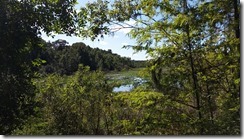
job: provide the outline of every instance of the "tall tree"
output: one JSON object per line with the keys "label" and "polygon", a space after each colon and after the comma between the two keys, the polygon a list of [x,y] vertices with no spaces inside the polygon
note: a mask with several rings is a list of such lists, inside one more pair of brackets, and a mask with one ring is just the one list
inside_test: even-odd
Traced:
{"label": "tall tree", "polygon": [[[236,124],[240,121],[240,115],[239,111],[240,105],[239,91],[240,85],[240,62],[237,60],[240,59],[239,17],[240,5],[238,0],[229,1],[225,0],[198,1],[186,0],[181,1],[165,0],[157,1],[159,0],[126,0],[120,1],[116,0],[112,2],[104,1],[99,1],[92,3],[88,3],[86,7],[82,7],[79,16],[84,17],[79,20],[80,26],[80,34],[90,37],[94,39],[100,35],[102,37],[107,34],[112,34],[118,30],[125,28],[132,28],[128,35],[137,41],[137,45],[126,47],[132,47],[135,51],[145,50],[152,58],[149,70],[152,75],[152,80],[157,90],[169,96],[169,99],[178,103],[183,106],[187,106],[189,109],[182,109],[186,113],[190,112],[193,117],[190,121],[192,125],[192,129],[189,133],[200,134],[240,134],[240,124]],[[227,131],[228,128],[234,128],[232,132]],[[135,24],[128,24],[128,21],[133,21]],[[223,111],[227,111],[232,114],[223,113]]]}
{"label": "tall tree", "polygon": [[29,115],[33,114],[35,105],[34,101],[35,93],[34,87],[31,80],[34,76],[34,72],[32,70],[33,66],[40,64],[37,58],[39,54],[38,50],[42,47],[40,36],[42,31],[50,35],[53,31],[59,33],[63,32],[69,34],[74,33],[74,27],[75,25],[73,20],[75,11],[73,7],[76,1],[74,0],[60,0],[56,1],[52,0],[48,0],[44,1],[40,0],[0,0],[0,41],[0,134],[9,134],[25,120]]}

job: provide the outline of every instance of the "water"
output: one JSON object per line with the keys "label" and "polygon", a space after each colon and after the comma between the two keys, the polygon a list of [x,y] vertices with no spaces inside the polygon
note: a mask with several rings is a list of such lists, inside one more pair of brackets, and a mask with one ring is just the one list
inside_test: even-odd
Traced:
{"label": "water", "polygon": [[146,82],[147,81],[143,79],[138,77],[133,77],[132,79],[133,83],[131,84],[122,85],[118,87],[114,87],[113,90],[113,92],[129,92],[130,91],[139,85],[140,85]]}
{"label": "water", "polygon": [[127,84],[129,85],[122,85],[119,87],[115,87],[113,88],[113,92],[129,92],[130,91],[135,87],[131,84]]}

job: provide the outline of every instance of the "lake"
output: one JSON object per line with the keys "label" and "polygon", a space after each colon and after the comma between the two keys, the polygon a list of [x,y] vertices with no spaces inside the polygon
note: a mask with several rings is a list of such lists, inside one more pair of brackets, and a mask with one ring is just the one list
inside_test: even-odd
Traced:
{"label": "lake", "polygon": [[138,68],[134,69],[131,69],[126,71],[112,72],[107,73],[106,76],[109,81],[109,82],[113,84],[113,83],[118,84],[113,88],[113,92],[128,92],[132,90],[137,87],[137,86],[142,84],[146,82],[147,80],[143,78],[139,75],[139,72],[144,68]]}
{"label": "lake", "polygon": [[139,85],[140,85],[146,82],[146,80],[139,77],[133,77],[131,78],[130,78],[132,82],[131,84],[127,84],[119,86],[120,87],[115,87],[113,88],[113,92],[129,92],[130,91]]}
{"label": "lake", "polygon": [[130,91],[135,87],[131,84],[127,85],[122,85],[119,87],[115,87],[113,88],[113,92],[129,92]]}

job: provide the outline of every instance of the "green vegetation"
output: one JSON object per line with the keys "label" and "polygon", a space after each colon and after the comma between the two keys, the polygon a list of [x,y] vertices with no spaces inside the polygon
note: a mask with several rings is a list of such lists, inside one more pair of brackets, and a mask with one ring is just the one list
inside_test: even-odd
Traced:
{"label": "green vegetation", "polygon": [[42,74],[46,73],[47,74],[53,73],[57,73],[61,75],[71,75],[76,71],[78,70],[78,64],[82,64],[91,68],[91,70],[96,70],[109,71],[114,70],[118,71],[125,70],[130,70],[128,69],[144,66],[145,68],[145,62],[141,61],[132,60],[129,58],[125,57],[121,57],[120,55],[112,53],[111,49],[107,51],[96,48],[92,48],[88,46],[87,46],[83,43],[75,43],[71,46],[66,45],[65,40],[60,40],[60,39],[52,43],[43,43],[44,47],[44,49],[41,53],[40,58],[45,61],[45,62],[39,70]]}
{"label": "green vegetation", "polygon": [[29,116],[34,114],[34,109],[36,105],[34,98],[36,94],[35,87],[31,81],[35,76],[33,69],[38,65],[42,63],[38,56],[39,51],[42,47],[40,35],[42,31],[48,34],[52,32],[72,34],[74,27],[73,13],[75,13],[74,7],[75,1],[71,0],[67,1],[56,1],[48,0],[44,1],[40,0],[0,0],[0,35],[1,33],[0,42],[0,134],[11,134],[13,130],[22,125]]}
{"label": "green vegetation", "polygon": [[[240,2],[236,0],[223,0],[197,1],[184,0],[180,1],[164,0],[115,0],[111,2],[99,0],[95,2],[89,3],[78,12],[74,10],[75,0],[7,0],[0,0],[0,94],[0,133],[7,135],[241,135],[240,100],[240,26],[239,22]],[[145,50],[151,59],[147,61],[134,61],[129,58],[121,57],[109,51],[91,48],[83,43],[78,43],[68,46],[66,41],[58,40],[52,43],[46,43],[40,37],[41,31],[50,35],[54,33],[64,33],[68,35],[77,35],[94,39],[115,33],[114,25],[132,29],[128,35],[137,41],[136,45],[124,47],[130,47],[137,51]],[[114,86],[131,83],[130,79],[135,76],[141,77],[149,81],[129,92],[113,93]],[[125,22],[132,20],[136,22],[132,26]]]}
{"label": "green vegetation", "polygon": [[116,77],[118,75],[127,77],[134,76],[140,76],[140,71],[144,69],[141,68],[132,68],[134,69],[120,71],[120,72],[115,71],[111,71],[107,73],[107,76],[112,77]]}
{"label": "green vegetation", "polygon": [[[61,76],[57,75],[50,75],[40,81],[36,81],[35,83],[39,91],[36,100],[42,108],[37,110],[38,116],[29,118],[27,123],[20,129],[14,131],[14,135],[46,135],[50,134],[55,135],[90,134],[97,135],[101,134],[116,135],[120,134],[131,135],[157,135],[178,134],[184,131],[184,134],[190,134],[194,132],[192,131],[187,132],[189,126],[187,123],[189,118],[180,111],[175,111],[174,109],[184,106],[171,101],[161,93],[153,92],[144,92],[116,93],[111,93],[112,89],[104,80],[104,76],[99,72],[90,72],[88,67],[79,66],[79,70],[76,74],[65,79]],[[181,119],[180,122],[174,118]],[[182,131],[174,130],[179,128]],[[180,116],[175,117],[176,114]]]}
{"label": "green vegetation", "polygon": [[[132,85],[137,88],[144,81],[149,80],[148,74],[145,74],[144,70],[147,70],[144,68],[133,68],[133,69],[117,72],[119,71],[111,71],[106,73],[105,76],[107,79],[109,84],[113,86],[114,87],[119,87],[125,85]],[[148,87],[144,82],[143,85],[144,87]],[[135,80],[138,79],[140,80]]]}
{"label": "green vegetation", "polygon": [[[138,51],[145,50],[152,59],[149,62],[148,71],[151,75],[151,80],[155,89],[165,95],[169,96],[170,99],[188,107],[187,109],[181,108],[180,110],[187,114],[190,108],[193,120],[188,124],[192,126],[189,130],[193,131],[193,134],[240,134],[240,29],[239,20],[240,2],[237,0],[227,1],[229,0],[193,1],[186,0],[178,1],[164,0],[160,1],[156,0],[137,0],[133,1],[127,0],[120,1],[116,0],[112,2],[104,1],[98,1],[93,3],[89,3],[84,7],[81,8],[79,23],[85,23],[84,27],[80,27],[81,34],[87,37],[95,38],[100,35],[113,34],[115,30],[113,25],[119,28],[129,28],[133,29],[127,34],[133,39],[137,41],[136,45],[125,46]],[[134,21],[134,24],[128,25],[126,21]],[[96,19],[96,24],[88,24],[95,21]],[[103,15],[95,16],[99,13]],[[85,32],[90,32],[87,34],[82,34]],[[228,129],[234,129],[229,132]],[[88,23],[83,21],[89,21]]]}

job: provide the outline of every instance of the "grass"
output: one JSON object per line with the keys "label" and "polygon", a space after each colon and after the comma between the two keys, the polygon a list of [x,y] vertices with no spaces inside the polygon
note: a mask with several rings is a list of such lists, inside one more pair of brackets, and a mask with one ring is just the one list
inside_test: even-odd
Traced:
{"label": "grass", "polygon": [[134,69],[119,71],[113,71],[106,73],[107,78],[108,77],[110,77],[114,78],[123,76],[124,77],[131,77],[140,76],[139,73],[143,68],[132,68]]}

